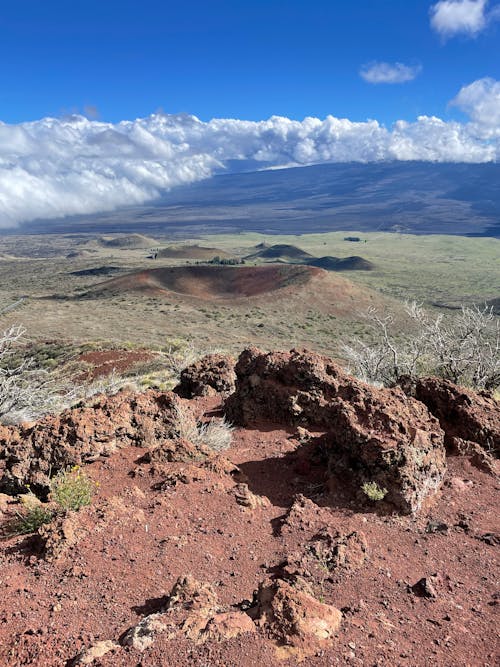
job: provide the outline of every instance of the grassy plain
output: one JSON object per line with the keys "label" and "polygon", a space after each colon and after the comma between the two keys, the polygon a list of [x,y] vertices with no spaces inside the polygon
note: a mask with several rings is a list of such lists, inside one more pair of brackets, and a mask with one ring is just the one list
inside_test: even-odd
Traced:
{"label": "grassy plain", "polygon": [[[125,292],[108,296],[82,297],[96,285],[112,277],[134,271],[183,264],[185,260],[147,259],[148,249],[104,247],[95,242],[95,237],[82,235],[5,237],[0,240],[0,329],[17,322],[25,325],[31,337],[41,340],[111,342],[116,345],[128,343],[144,347],[164,345],[167,338],[185,338],[201,349],[219,348],[237,351],[250,344],[268,348],[286,348],[306,346],[332,354],[339,353],[339,342],[366,331],[360,312],[369,303],[399,314],[401,301],[415,299],[445,312],[463,303],[481,303],[500,295],[500,243],[498,239],[445,236],[418,236],[383,233],[364,234],[347,231],[296,236],[265,236],[260,234],[214,235],[184,241],[215,247],[240,256],[249,255],[258,243],[285,243],[295,245],[316,256],[331,255],[341,257],[358,254],[376,264],[373,271],[353,271],[332,275],[331,284],[340,276],[338,301],[333,288],[323,295],[320,283],[311,283],[311,291],[278,291],[271,295],[232,301],[187,298],[174,292],[154,293]],[[113,267],[110,273],[74,275],[74,272]],[[344,241],[344,236],[360,236],[361,242]],[[168,239],[158,239],[158,247],[168,246]]]}

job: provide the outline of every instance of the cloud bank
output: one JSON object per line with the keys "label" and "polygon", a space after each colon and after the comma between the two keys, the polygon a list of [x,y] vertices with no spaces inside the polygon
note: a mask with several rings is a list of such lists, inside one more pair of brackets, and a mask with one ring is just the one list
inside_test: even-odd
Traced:
{"label": "cloud bank", "polygon": [[485,29],[490,22],[500,17],[499,9],[498,5],[488,11],[489,0],[441,0],[432,6],[430,11],[431,17],[431,27],[446,38],[460,34],[464,34],[473,37],[477,36],[481,31]]}
{"label": "cloud bank", "polygon": [[251,162],[263,168],[331,162],[369,162],[387,160],[415,160],[453,162],[486,162],[500,160],[500,82],[490,79],[482,79],[462,88],[452,103],[469,115],[469,123],[447,122],[435,117],[421,116],[415,122],[398,121],[389,129],[374,120],[358,122],[328,116],[323,120],[308,117],[301,122],[278,116],[258,122],[229,119],[214,119],[205,123],[193,116],[156,114],[146,118],[112,124],[77,116],[58,119],[49,118],[17,125],[0,124],[0,227],[8,227],[39,218],[54,218],[74,214],[89,214],[152,201],[170,188],[203,179],[221,171],[234,169],[238,161]]}
{"label": "cloud bank", "polygon": [[374,62],[362,66],[360,70],[360,76],[366,81],[373,84],[395,84],[407,82],[415,79],[421,70],[421,66],[410,66],[399,63],[392,64],[383,62]]}

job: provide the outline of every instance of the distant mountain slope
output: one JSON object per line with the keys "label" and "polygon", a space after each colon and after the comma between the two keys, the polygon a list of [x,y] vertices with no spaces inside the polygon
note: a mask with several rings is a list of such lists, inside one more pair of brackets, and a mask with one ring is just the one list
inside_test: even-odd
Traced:
{"label": "distant mountain slope", "polygon": [[264,244],[259,244],[259,246],[264,245],[264,248],[258,250],[257,252],[247,256],[246,259],[260,258],[269,259],[289,259],[296,260],[312,258],[312,255],[301,249],[293,245],[285,244],[277,244],[270,246],[265,246]]}
{"label": "distant mountain slope", "polygon": [[69,218],[55,221],[42,221],[25,225],[22,229],[73,232],[78,231],[164,233],[191,235],[214,232],[256,231],[268,234],[317,232],[341,230],[374,231],[400,231],[419,234],[425,233],[500,236],[500,164],[440,164],[416,162],[326,164],[297,168],[244,173],[222,174],[192,185],[175,188],[154,205],[128,208],[114,213]]}
{"label": "distant mountain slope", "polygon": [[345,271],[360,270],[365,271],[372,270],[376,267],[373,263],[359,256],[352,256],[344,258],[339,258],[331,256],[326,256],[318,258],[312,258],[301,263],[331,271]]}
{"label": "distant mountain slope", "polygon": [[176,246],[169,246],[158,250],[156,254],[157,258],[189,259],[210,260],[217,256],[221,258],[228,258],[232,256],[230,254],[220,249],[212,247],[205,247],[197,245],[180,245]]}

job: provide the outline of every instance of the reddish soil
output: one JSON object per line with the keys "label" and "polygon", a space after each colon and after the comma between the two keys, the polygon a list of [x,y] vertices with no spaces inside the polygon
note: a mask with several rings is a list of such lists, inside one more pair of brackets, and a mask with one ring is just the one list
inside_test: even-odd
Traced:
{"label": "reddish soil", "polygon": [[107,377],[114,372],[121,376],[131,369],[154,359],[154,353],[146,350],[131,351],[127,350],[105,350],[103,351],[87,352],[82,354],[77,358],[77,362],[82,362],[90,366],[89,370],[80,375],[78,379],[93,380],[103,377]]}
{"label": "reddish soil", "polygon": [[168,267],[142,271],[106,281],[94,287],[92,291],[102,292],[133,291],[159,293],[166,291],[206,299],[225,299],[256,296],[276,291],[287,287],[307,284],[314,277],[320,275],[322,271],[311,267],[275,265],[250,267],[212,266],[193,266]]}
{"label": "reddish soil", "polygon": [[[178,576],[190,574],[215,586],[221,604],[237,604],[252,599],[253,592],[266,577],[280,572],[280,566],[291,554],[304,553],[307,544],[323,525],[342,532],[361,531],[368,545],[368,560],[357,569],[330,572],[312,568],[310,583],[316,597],[343,610],[343,620],[337,637],[324,643],[301,663],[313,667],[337,665],[480,666],[498,665],[496,612],[498,603],[498,546],[493,545],[499,529],[495,500],[499,485],[495,478],[472,467],[466,458],[450,457],[444,489],[432,507],[417,519],[376,513],[377,506],[363,505],[343,486],[325,489],[322,464],[316,467],[306,445],[301,445],[291,432],[267,424],[257,429],[237,429],[228,457],[240,467],[243,479],[208,471],[197,481],[167,485],[165,470],[180,464],[165,464],[164,468],[141,462],[141,448],[126,448],[85,468],[101,486],[91,506],[76,514],[80,539],[60,559],[49,563],[38,554],[32,537],[12,537],[1,541],[0,664],[12,667],[27,665],[52,667],[64,665],[82,649],[100,640],[117,640],[145,616],[160,609]],[[215,666],[296,665],[297,659],[281,660],[275,642],[261,630],[225,641],[200,644],[160,634],[142,654],[132,647],[120,647],[92,663],[101,667]],[[237,504],[233,488],[238,481],[246,481],[252,493],[265,496],[271,503],[251,509]],[[199,415],[215,414],[219,397],[191,400]],[[283,522],[298,493],[315,502]],[[417,581],[431,577],[434,598],[422,597]],[[1,507],[7,516],[15,509],[4,499]]]}

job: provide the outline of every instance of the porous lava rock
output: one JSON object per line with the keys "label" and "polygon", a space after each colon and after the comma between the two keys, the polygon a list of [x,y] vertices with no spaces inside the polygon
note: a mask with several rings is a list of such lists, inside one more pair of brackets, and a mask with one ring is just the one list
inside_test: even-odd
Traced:
{"label": "porous lava rock", "polygon": [[182,636],[196,643],[203,643],[210,640],[221,641],[233,638],[243,633],[256,631],[255,625],[250,617],[243,612],[220,606],[216,591],[211,584],[198,582],[191,574],[177,579],[162,611],[144,617],[138,624],[127,631],[122,640],[122,644],[143,651],[150,647],[157,635],[166,634],[168,639],[175,639]]}
{"label": "porous lava rock", "polygon": [[185,398],[191,398],[199,396],[210,396],[218,394],[228,394],[234,391],[236,375],[234,369],[236,361],[234,357],[214,353],[206,356],[190,365],[181,372],[180,379],[180,383],[175,387],[174,391],[179,395]]}
{"label": "porous lava rock", "polygon": [[255,615],[258,625],[264,629],[267,633],[281,644],[292,647],[304,656],[315,653],[318,649],[318,642],[332,639],[339,629],[342,619],[342,613],[334,606],[322,603],[304,590],[300,590],[285,581],[279,579],[274,581],[265,581],[260,584],[257,595],[257,608],[251,612]]}
{"label": "porous lava rock", "polygon": [[176,439],[179,433],[179,416],[196,422],[188,410],[179,410],[180,398],[174,393],[149,390],[142,393],[123,391],[111,396],[101,395],[94,398],[90,404],[68,409],[56,416],[48,416],[33,424],[22,424],[18,426],[0,426],[0,491],[12,494],[24,491],[28,486],[39,495],[46,495],[49,489],[50,477],[60,469],[93,461],[100,456],[110,454],[119,448],[131,445],[153,448],[158,446],[168,439]]}
{"label": "porous lava rock", "polygon": [[478,392],[456,385],[450,381],[434,377],[428,377],[417,380],[415,387],[415,397],[426,405],[429,410],[439,421],[441,426],[445,432],[445,443],[448,449],[453,452],[460,452],[465,443],[475,443],[490,453],[498,457],[500,453],[500,403],[487,392]]}
{"label": "porous lava rock", "polygon": [[368,547],[365,535],[360,531],[340,532],[328,526],[324,526],[301,550],[288,556],[284,569],[284,574],[293,581],[314,578],[321,580],[326,575],[340,579],[344,576],[357,572],[365,563],[368,558]]}
{"label": "porous lava rock", "polygon": [[248,349],[241,354],[236,366],[236,389],[226,402],[225,409],[227,417],[236,424],[246,425],[265,420],[288,425],[299,425],[328,432],[325,441],[329,457],[329,470],[332,475],[344,477],[348,474],[354,484],[360,487],[366,482],[374,482],[387,491],[385,499],[404,513],[417,513],[440,486],[446,469],[444,435],[438,421],[420,401],[406,395],[401,388],[378,389],[351,377],[329,358],[304,350],[264,353],[256,349]]}

